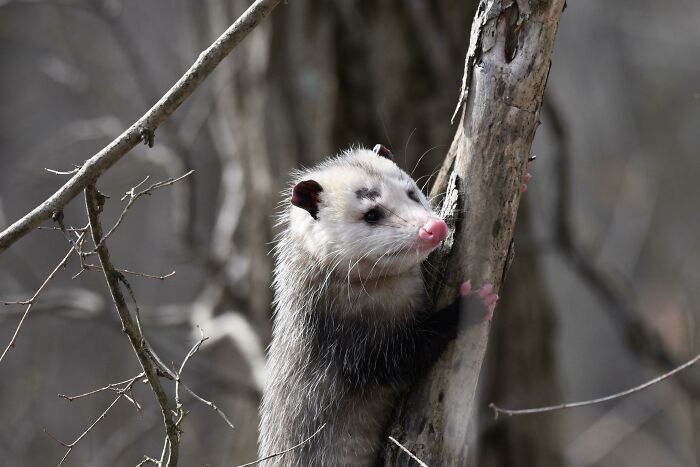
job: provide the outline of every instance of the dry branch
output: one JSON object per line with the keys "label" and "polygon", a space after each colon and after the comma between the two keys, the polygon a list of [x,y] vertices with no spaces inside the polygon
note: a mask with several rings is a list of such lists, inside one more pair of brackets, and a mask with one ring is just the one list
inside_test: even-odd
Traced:
{"label": "dry branch", "polygon": [[297,444],[289,448],[282,451],[271,454],[255,460],[251,462],[239,465],[236,467],[250,467],[266,460],[281,456],[295,450],[303,446],[315,437],[325,428],[326,424],[324,423],[311,435]]}
{"label": "dry branch", "polygon": [[594,399],[570,403],[565,403],[551,406],[523,409],[507,409],[499,407],[493,403],[489,404],[489,408],[493,409],[495,418],[501,413],[511,416],[540,413],[599,404],[631,395],[646,389],[696,364],[700,359],[700,353],[687,362],[657,377],[642,384],[614,394]]}
{"label": "dry branch", "polygon": [[[512,254],[511,244],[522,183],[536,129],[559,19],[565,4],[564,0],[536,1],[482,0],[473,23],[458,111],[461,117],[455,138],[431,194],[445,193],[441,215],[454,227],[454,234],[432,260],[442,274],[434,279],[433,296],[438,309],[455,300],[460,282],[470,278],[476,285],[488,282],[501,286]],[[468,329],[452,344],[430,372],[427,379],[417,386],[399,407],[392,435],[428,465],[466,465],[470,442],[468,428],[487,341],[489,325],[483,324]],[[385,465],[397,465],[402,452],[389,446],[386,451]]]}
{"label": "dry branch", "polygon": [[0,254],[55,213],[61,211],[64,206],[132,149],[142,141],[152,145],[154,135],[156,130],[194,91],[243,38],[255,28],[272,10],[281,0],[257,0],[208,48],[201,53],[193,65],[168,91],[154,106],[111,143],[83,164],[79,171],[65,184],[49,198],[29,213],[14,223],[0,234]]}
{"label": "dry branch", "polygon": [[120,275],[113,266],[106,243],[102,241],[103,235],[101,223],[99,217],[103,204],[103,197],[92,184],[85,187],[85,199],[93,240],[98,247],[96,248],[107,284],[121,321],[123,330],[127,335],[160,407],[166,429],[169,449],[167,459],[161,459],[166,466],[177,466],[180,439],[178,428],[168,405],[168,399],[159,379],[159,372],[151,357],[153,353],[147,347],[146,341],[132,318],[120,285]]}
{"label": "dry branch", "polygon": [[47,435],[63,446],[68,449],[60,461],[58,465],[60,467],[74,448],[99,422],[103,420],[110,411],[123,396],[134,403],[133,399],[125,394],[131,391],[133,386],[138,379],[142,377],[143,373],[127,380],[117,383],[112,384],[94,391],[89,392],[84,394],[72,397],[62,396],[70,401],[75,399],[84,397],[106,390],[114,390],[118,395],[106,409],[71,443],[66,443],[57,439],[46,430],[44,430]]}
{"label": "dry branch", "polygon": [[[10,349],[14,348],[17,338],[22,327],[38,297],[52,279],[66,264],[74,250],[72,245],[64,257],[47,277],[31,298],[25,301],[14,303],[16,304],[27,305],[27,306],[9,342],[0,356],[0,363],[4,359]],[[11,302],[1,302],[6,305],[12,304]],[[85,234],[83,231],[79,238],[83,237]]]}

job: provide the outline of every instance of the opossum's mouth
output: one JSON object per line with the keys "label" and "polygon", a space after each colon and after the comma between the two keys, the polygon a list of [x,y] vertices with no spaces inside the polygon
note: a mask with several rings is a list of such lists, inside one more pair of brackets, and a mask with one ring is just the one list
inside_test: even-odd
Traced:
{"label": "opossum's mouth", "polygon": [[380,267],[385,268],[387,263],[391,264],[408,266],[419,263],[437,247],[418,243],[409,245],[406,245],[384,253],[378,257],[372,258],[364,258],[357,263],[362,267],[370,267],[376,269]]}
{"label": "opossum's mouth", "polygon": [[439,244],[431,245],[417,242],[411,245],[403,247],[389,252],[384,255],[386,257],[395,258],[403,256],[419,254],[420,255],[428,254],[430,253],[439,246]]}

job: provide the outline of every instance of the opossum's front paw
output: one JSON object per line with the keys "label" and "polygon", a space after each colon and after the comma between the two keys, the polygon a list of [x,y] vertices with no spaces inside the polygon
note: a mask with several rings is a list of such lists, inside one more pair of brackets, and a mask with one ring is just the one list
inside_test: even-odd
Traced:
{"label": "opossum's front paw", "polygon": [[485,321],[490,321],[493,317],[496,305],[499,298],[498,294],[493,292],[493,286],[491,283],[487,283],[477,290],[473,290],[470,279],[462,283],[460,287],[460,295],[463,297],[474,295],[479,299],[487,311],[482,320]]}
{"label": "opossum's front paw", "polygon": [[536,158],[536,156],[532,155],[528,160],[526,168],[526,174],[524,177],[523,183],[520,186],[520,193],[524,193],[527,190],[528,184],[532,177],[531,173],[529,172],[531,168],[532,163]]}

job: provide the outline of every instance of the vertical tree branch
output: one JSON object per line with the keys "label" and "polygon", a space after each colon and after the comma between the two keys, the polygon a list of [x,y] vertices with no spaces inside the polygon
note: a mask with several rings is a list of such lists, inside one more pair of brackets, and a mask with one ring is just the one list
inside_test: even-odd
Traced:
{"label": "vertical tree branch", "polygon": [[[433,258],[442,274],[434,278],[433,295],[438,309],[456,299],[458,285],[469,278],[477,285],[490,282],[499,287],[504,278],[511,255],[511,244],[520,195],[519,191],[539,119],[539,112],[550,67],[550,60],[559,19],[565,5],[564,0],[528,1],[482,0],[473,23],[459,106],[461,117],[455,138],[431,194],[445,193],[441,215],[454,227],[454,234]],[[399,407],[392,435],[428,465],[466,465],[470,444],[468,428],[488,337],[489,323],[468,328],[448,349],[431,371],[426,380],[416,386]],[[386,452],[386,465],[400,465],[405,455],[390,446]]]}
{"label": "vertical tree branch", "polygon": [[171,411],[168,406],[168,398],[160,382],[157,368],[152,359],[144,338],[135,322],[132,320],[130,312],[120,286],[121,277],[112,263],[106,241],[103,241],[103,230],[99,218],[104,202],[104,195],[98,192],[94,184],[88,184],[85,189],[85,200],[92,236],[100,261],[103,273],[121,321],[123,330],[127,335],[160,407],[166,429],[167,443],[167,460],[161,457],[161,465],[176,466],[178,461],[179,447],[179,431]]}

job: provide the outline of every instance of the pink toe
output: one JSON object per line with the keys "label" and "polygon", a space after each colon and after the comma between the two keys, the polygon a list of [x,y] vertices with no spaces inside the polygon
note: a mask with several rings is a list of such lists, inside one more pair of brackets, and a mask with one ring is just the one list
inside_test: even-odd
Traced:
{"label": "pink toe", "polygon": [[471,281],[467,280],[461,284],[459,292],[460,292],[460,295],[465,296],[469,295],[472,291]]}
{"label": "pink toe", "polygon": [[527,183],[531,180],[532,176],[530,173],[527,173],[524,178],[525,182],[526,183]]}
{"label": "pink toe", "polygon": [[490,283],[485,283],[477,292],[479,297],[483,299],[484,298],[491,294],[493,290],[493,285]]}
{"label": "pink toe", "polygon": [[496,303],[497,302],[499,297],[498,296],[497,294],[491,294],[484,298],[483,301],[484,304],[489,306]]}
{"label": "pink toe", "polygon": [[527,191],[527,186],[526,184],[522,184],[519,189],[520,193],[523,193]]}

